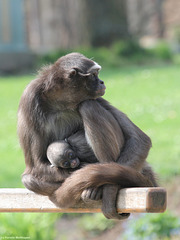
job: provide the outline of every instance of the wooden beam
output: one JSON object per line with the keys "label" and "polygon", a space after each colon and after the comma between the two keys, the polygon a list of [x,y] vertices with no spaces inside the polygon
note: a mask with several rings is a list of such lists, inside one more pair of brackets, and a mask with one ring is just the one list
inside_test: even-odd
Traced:
{"label": "wooden beam", "polygon": [[[61,209],[63,208],[58,208],[49,200],[47,196],[38,195],[26,189],[22,189],[10,188],[12,189],[0,188],[0,212],[52,212],[75,213],[88,213],[101,212],[101,201],[91,201],[87,203],[81,202],[73,208],[69,208]],[[166,208],[166,190],[163,188],[129,188],[120,190],[118,198],[117,203],[118,212],[128,213],[147,212],[156,213],[160,212],[164,212]]]}

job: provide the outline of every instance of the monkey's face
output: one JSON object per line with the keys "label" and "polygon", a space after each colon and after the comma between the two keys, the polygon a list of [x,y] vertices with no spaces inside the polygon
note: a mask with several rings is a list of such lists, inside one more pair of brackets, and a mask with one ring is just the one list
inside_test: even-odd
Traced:
{"label": "monkey's face", "polygon": [[77,168],[79,166],[80,162],[80,161],[77,157],[75,153],[75,152],[70,149],[67,149],[62,156],[60,161],[59,162],[60,167],[65,168]]}
{"label": "monkey's face", "polygon": [[71,80],[73,80],[70,82],[72,95],[75,100],[76,98],[77,103],[79,103],[82,101],[89,99],[95,99],[99,97],[104,95],[106,87],[103,81],[99,79],[98,74],[100,69],[99,65],[95,64],[97,65],[93,65],[94,69],[90,69],[87,73],[83,73],[78,69],[75,70],[74,75],[75,76],[71,76]]}
{"label": "monkey's face", "polygon": [[72,53],[60,58],[54,65],[56,69],[59,73],[55,73],[52,75],[56,76],[56,84],[54,85],[55,95],[53,92],[53,96],[57,98],[61,101],[65,101],[65,102],[78,104],[83,101],[89,99],[95,99],[103,95],[104,95],[106,88],[103,81],[99,79],[98,74],[101,68],[97,63],[87,58],[81,54],[77,53]]}
{"label": "monkey's face", "polygon": [[68,143],[62,140],[63,141],[60,141],[54,142],[49,145],[47,149],[47,157],[50,162],[52,165],[52,166],[64,168],[76,168],[79,166],[80,162],[75,152],[73,151]]}
{"label": "monkey's face", "polygon": [[89,96],[93,98],[96,98],[104,95],[106,87],[105,86],[103,81],[99,79],[98,74],[98,70],[97,70],[95,71],[94,71],[90,73],[89,72],[89,76],[85,78],[85,87]]}

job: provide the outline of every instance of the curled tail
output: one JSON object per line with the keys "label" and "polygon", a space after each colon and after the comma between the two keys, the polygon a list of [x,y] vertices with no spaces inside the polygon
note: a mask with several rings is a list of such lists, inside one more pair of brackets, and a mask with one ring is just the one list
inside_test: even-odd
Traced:
{"label": "curled tail", "polygon": [[83,191],[88,188],[99,187],[106,184],[118,184],[121,188],[130,187],[152,187],[153,185],[150,180],[135,170],[129,167],[123,166],[116,163],[106,163],[104,164],[92,164],[88,165],[81,169],[76,171],[69,177],[64,181],[62,185],[58,188],[50,199],[54,202],[60,207],[69,207],[75,205],[80,199]]}

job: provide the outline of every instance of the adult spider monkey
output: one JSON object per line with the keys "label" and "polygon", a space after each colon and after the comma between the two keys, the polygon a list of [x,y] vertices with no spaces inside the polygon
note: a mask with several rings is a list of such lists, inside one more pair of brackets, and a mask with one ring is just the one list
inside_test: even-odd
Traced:
{"label": "adult spider monkey", "polygon": [[[25,90],[20,101],[18,113],[18,133],[21,146],[24,152],[26,167],[22,177],[22,181],[27,188],[37,193],[47,195],[58,207],[67,207],[72,206],[81,199],[85,200],[88,198],[96,200],[102,197],[102,211],[107,218],[123,219],[127,215],[118,214],[116,210],[116,200],[119,189],[123,187],[144,186],[157,186],[154,174],[146,160],[151,144],[150,138],[128,119],[126,115],[111,105],[101,97],[105,92],[105,86],[103,81],[98,78],[98,73],[101,67],[95,62],[78,53],[72,53],[58,59],[55,63],[42,69],[37,78],[30,83]],[[79,131],[82,131],[82,140],[87,147],[82,151],[92,151],[95,157],[99,163],[91,163],[90,158],[84,159],[87,165],[77,170],[75,169],[52,168],[50,163],[47,158],[46,153],[48,146],[53,142],[65,139]]]}

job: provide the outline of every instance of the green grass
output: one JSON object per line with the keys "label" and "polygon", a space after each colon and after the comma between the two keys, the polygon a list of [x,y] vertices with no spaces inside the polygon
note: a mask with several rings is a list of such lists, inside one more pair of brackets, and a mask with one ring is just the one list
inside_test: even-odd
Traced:
{"label": "green grass", "polygon": [[[180,111],[179,102],[180,104],[180,82],[179,78],[180,74],[180,70],[179,66],[168,65],[159,67],[132,67],[120,69],[102,69],[100,76],[105,82],[107,87],[105,98],[111,102],[115,106],[127,114],[131,120],[141,128],[152,138],[153,146],[150,152],[149,161],[161,178],[168,178],[176,174],[180,174],[179,160],[180,156],[180,118],[178,118]],[[22,151],[19,146],[16,132],[17,110],[20,97],[24,88],[33,77],[31,76],[16,77],[1,77],[0,80],[0,161],[1,168],[0,181],[0,187],[22,187],[21,180],[21,175],[25,167]]]}
{"label": "green grass", "polygon": [[168,179],[169,177],[180,173],[180,166],[179,162],[180,156],[180,118],[178,117],[180,113],[180,109],[179,105],[180,101],[180,77],[179,79],[180,71],[179,66],[166,65],[166,66],[150,68],[138,67],[123,69],[112,69],[101,74],[102,78],[106,80],[107,90],[105,97],[107,99],[115,106],[120,109],[128,115],[130,119],[151,137],[153,145],[149,155],[148,160],[153,166],[156,172],[161,175],[162,178]]}
{"label": "green grass", "polygon": [[18,141],[16,129],[17,117],[17,111],[20,97],[24,88],[32,77],[26,76],[21,77],[15,76],[17,77],[1,77],[0,80],[0,163],[1,167],[0,182],[0,187],[22,187],[21,180],[21,175],[25,167],[22,151],[21,150]]}

